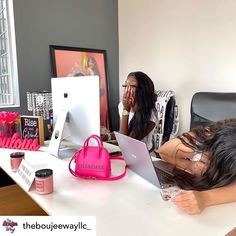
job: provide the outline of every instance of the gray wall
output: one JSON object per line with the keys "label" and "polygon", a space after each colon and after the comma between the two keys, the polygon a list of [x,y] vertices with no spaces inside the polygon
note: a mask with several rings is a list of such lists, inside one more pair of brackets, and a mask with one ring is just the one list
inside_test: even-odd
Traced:
{"label": "gray wall", "polygon": [[119,84],[118,72],[118,4],[117,0],[14,0],[14,9],[18,66],[20,94],[21,107],[18,111],[22,114],[32,114],[27,110],[26,97],[26,91],[34,91],[51,90],[50,85],[51,71],[50,62],[49,45],[56,45],[89,48],[102,49],[107,51],[107,68],[110,99],[110,112],[112,116],[113,126],[113,130],[118,128],[118,120],[117,107],[119,96],[119,90],[117,89]]}

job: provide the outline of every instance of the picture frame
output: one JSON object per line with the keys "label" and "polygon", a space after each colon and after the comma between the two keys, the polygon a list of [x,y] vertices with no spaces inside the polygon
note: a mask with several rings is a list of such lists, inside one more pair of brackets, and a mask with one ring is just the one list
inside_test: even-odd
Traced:
{"label": "picture frame", "polygon": [[106,132],[111,129],[111,125],[109,111],[109,91],[107,75],[106,62],[106,50],[86,48],[74,47],[54,45],[49,45],[50,51],[51,61],[52,77],[62,77],[81,76],[98,75],[100,82],[100,115],[101,133]]}
{"label": "picture frame", "polygon": [[21,135],[22,139],[33,139],[37,138],[40,145],[44,145],[44,126],[43,117],[41,116],[29,116],[23,115],[21,116],[20,117],[20,124]]}

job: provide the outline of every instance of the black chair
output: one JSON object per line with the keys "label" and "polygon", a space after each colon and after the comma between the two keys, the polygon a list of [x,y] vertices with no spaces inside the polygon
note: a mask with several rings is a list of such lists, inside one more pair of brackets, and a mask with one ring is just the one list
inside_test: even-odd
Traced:
{"label": "black chair", "polygon": [[200,125],[206,125],[212,122],[215,122],[221,120],[233,118],[236,118],[236,93],[211,92],[198,92],[193,95],[191,103],[191,116],[190,129]]}

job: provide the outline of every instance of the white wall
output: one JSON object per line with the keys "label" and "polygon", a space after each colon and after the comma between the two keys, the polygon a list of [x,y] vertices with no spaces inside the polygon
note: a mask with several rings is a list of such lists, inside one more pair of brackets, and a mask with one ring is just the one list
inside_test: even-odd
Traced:
{"label": "white wall", "polygon": [[175,91],[177,100],[180,106],[180,132],[188,130],[190,122],[190,104],[192,95],[198,91],[217,91],[236,92],[236,0],[126,0],[119,0],[119,60],[120,86],[129,72],[139,70],[143,71],[149,75],[153,80],[157,89],[171,89]]}

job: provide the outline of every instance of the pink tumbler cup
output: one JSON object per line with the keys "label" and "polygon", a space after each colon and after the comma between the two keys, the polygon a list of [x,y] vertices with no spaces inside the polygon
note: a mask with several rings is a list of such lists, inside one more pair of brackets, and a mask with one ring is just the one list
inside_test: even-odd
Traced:
{"label": "pink tumbler cup", "polygon": [[15,152],[10,154],[11,166],[12,171],[16,172],[19,167],[21,162],[24,158],[25,154],[24,152]]}

